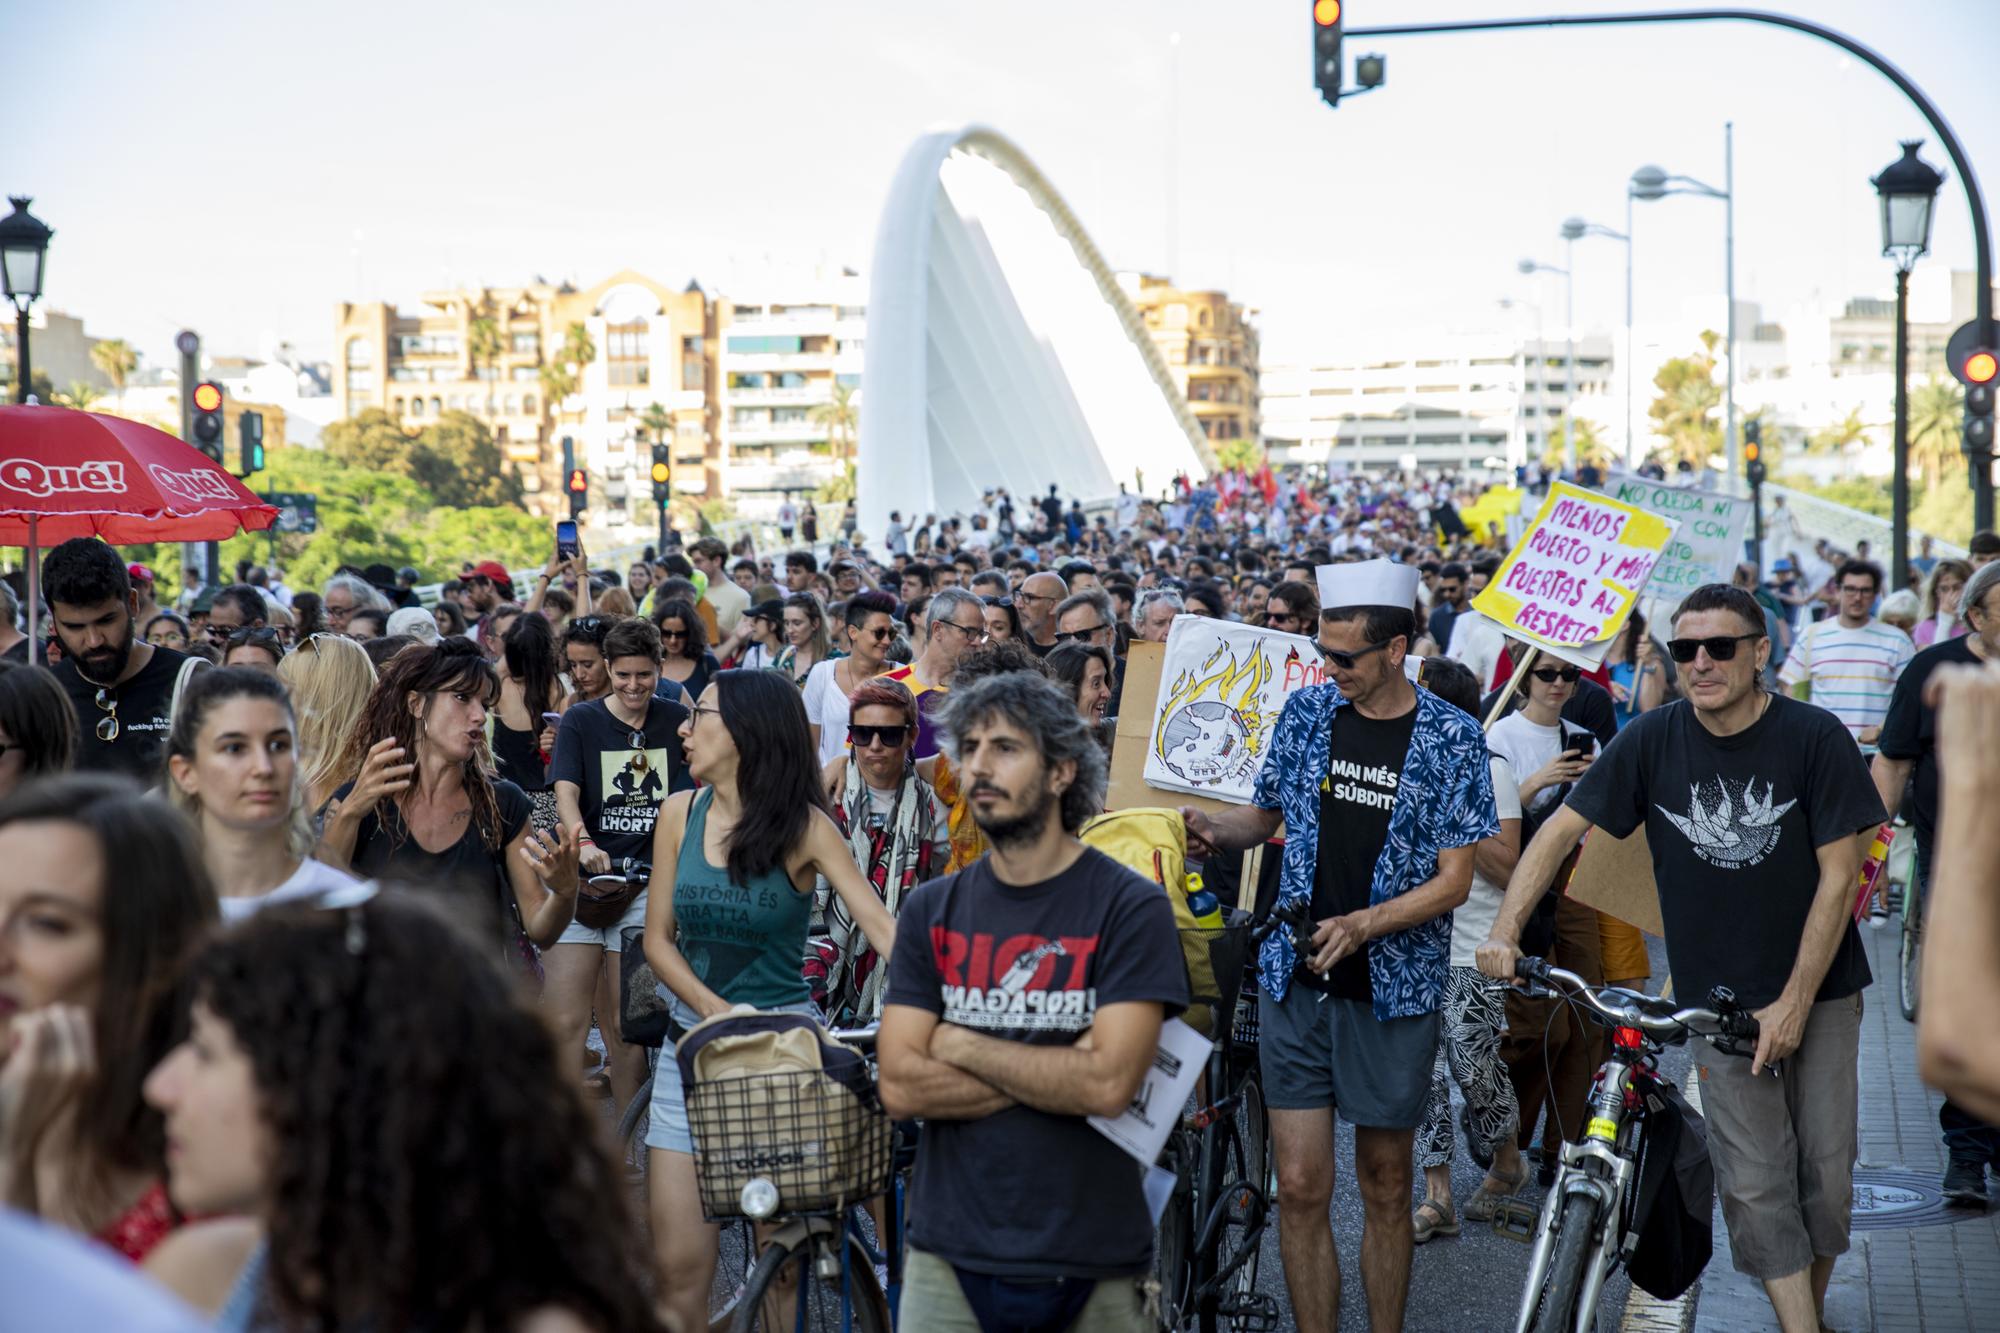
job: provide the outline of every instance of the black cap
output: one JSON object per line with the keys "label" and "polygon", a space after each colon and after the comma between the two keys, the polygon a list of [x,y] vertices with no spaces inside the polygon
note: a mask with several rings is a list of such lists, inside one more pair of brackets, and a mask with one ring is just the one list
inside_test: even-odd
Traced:
{"label": "black cap", "polygon": [[784,603],[781,599],[774,599],[751,606],[746,613],[752,617],[766,620],[775,625],[782,624]]}

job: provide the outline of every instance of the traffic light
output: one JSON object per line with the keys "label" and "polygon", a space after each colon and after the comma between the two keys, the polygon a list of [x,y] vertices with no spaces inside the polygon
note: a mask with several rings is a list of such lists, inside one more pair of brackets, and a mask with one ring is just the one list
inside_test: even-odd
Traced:
{"label": "traffic light", "polygon": [[191,443],[213,462],[219,465],[223,462],[224,406],[224,391],[220,385],[212,381],[204,381],[194,386],[192,393]]}
{"label": "traffic light", "polygon": [[1992,453],[1994,443],[1994,420],[1996,379],[2000,379],[2000,359],[1992,348],[1974,347],[1962,360],[1958,368],[1958,376],[1965,384],[1964,452],[1971,456]]}
{"label": "traffic light", "polygon": [[1753,489],[1761,486],[1766,481],[1766,466],[1761,458],[1761,420],[1753,418],[1745,422],[1743,434],[1743,457],[1746,479]]}
{"label": "traffic light", "polygon": [[1344,16],[1344,0],[1312,0],[1312,13],[1314,29],[1314,79],[1322,99],[1330,106],[1336,106],[1340,98],[1343,73],[1341,54],[1342,25]]}
{"label": "traffic light", "polygon": [[239,414],[240,476],[247,477],[265,468],[265,458],[263,420],[261,412],[245,411]]}
{"label": "traffic light", "polygon": [[652,447],[651,477],[653,499],[656,505],[663,507],[671,500],[671,462],[669,456],[669,446],[655,443]]}
{"label": "traffic light", "polygon": [[571,467],[567,473],[566,488],[569,498],[569,507],[573,518],[588,509],[588,478],[585,469],[578,467]]}

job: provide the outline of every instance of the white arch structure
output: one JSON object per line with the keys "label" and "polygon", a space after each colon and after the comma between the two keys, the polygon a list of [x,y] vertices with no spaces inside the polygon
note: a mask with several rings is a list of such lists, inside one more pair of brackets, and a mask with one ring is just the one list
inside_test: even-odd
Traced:
{"label": "white arch structure", "polygon": [[1138,313],[1074,214],[1018,147],[990,128],[968,126],[928,132],[909,148],[894,179],[877,232],[868,308],[857,480],[860,527],[879,539],[892,508],[905,514],[973,512],[988,488],[1005,485],[1019,503],[1039,498],[1051,484],[1087,502],[1115,496],[1120,483],[1157,493],[1176,471],[1200,477],[1212,469],[1213,454]]}

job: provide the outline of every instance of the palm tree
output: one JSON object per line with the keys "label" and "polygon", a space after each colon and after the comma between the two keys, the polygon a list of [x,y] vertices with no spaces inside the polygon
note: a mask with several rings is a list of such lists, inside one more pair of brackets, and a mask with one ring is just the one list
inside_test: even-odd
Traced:
{"label": "palm tree", "polygon": [[1807,448],[1809,453],[1822,454],[1834,453],[1841,459],[1841,471],[1844,479],[1850,473],[1853,445],[1867,445],[1869,428],[1862,419],[1859,407],[1855,407],[1841,421],[1808,437]]}
{"label": "palm tree", "polygon": [[551,362],[543,364],[538,370],[538,380],[551,418],[556,416],[565,400],[577,391],[578,385],[577,377],[561,364]]}
{"label": "palm tree", "polygon": [[858,410],[853,402],[853,391],[851,387],[836,380],[833,386],[831,402],[814,406],[808,414],[812,421],[827,428],[830,451],[837,460],[846,461],[852,457],[853,444],[858,428]]}
{"label": "palm tree", "polygon": [[559,359],[569,367],[577,383],[581,383],[585,367],[596,359],[597,350],[585,324],[581,322],[573,322],[568,326],[560,352]]}
{"label": "palm tree", "polygon": [[1909,414],[1909,462],[1920,472],[1926,491],[1935,489],[1941,479],[1962,465],[1961,435],[1963,411],[1963,391],[1956,382],[1942,379],[1934,375],[1911,395]]}
{"label": "palm tree", "polygon": [[1716,367],[1715,348],[1720,336],[1706,329],[1701,335],[1702,352],[1694,356],[1668,359],[1660,368],[1653,379],[1659,394],[1647,410],[1658,435],[1665,438],[1674,455],[1701,469],[1721,447],[1720,426],[1711,418],[1722,400],[1722,390],[1713,377]]}
{"label": "palm tree", "polygon": [[137,353],[122,339],[106,339],[95,342],[90,351],[91,362],[110,380],[118,398],[121,411],[123,407],[123,396],[129,375],[137,368]]}
{"label": "palm tree", "polygon": [[60,405],[77,410],[88,411],[102,396],[95,386],[84,380],[73,380],[66,391],[56,395],[56,402]]}
{"label": "palm tree", "polygon": [[651,435],[653,443],[665,443],[668,435],[674,426],[671,414],[657,401],[646,406],[640,418],[640,426]]}
{"label": "palm tree", "polygon": [[[469,321],[467,347],[475,378],[482,378],[487,386],[485,399],[490,416],[492,397],[491,384],[503,344],[497,321],[489,315],[481,315]],[[478,372],[482,365],[488,370],[488,376],[480,377]]]}

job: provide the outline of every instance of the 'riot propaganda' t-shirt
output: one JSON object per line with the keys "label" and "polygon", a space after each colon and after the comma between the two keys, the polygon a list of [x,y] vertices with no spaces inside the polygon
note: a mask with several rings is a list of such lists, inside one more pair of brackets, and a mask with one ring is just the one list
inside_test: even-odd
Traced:
{"label": "'riot propaganda' t-shirt", "polygon": [[[1375,870],[1388,829],[1417,714],[1414,704],[1402,717],[1371,719],[1352,706],[1334,711],[1328,767],[1320,786],[1321,813],[1311,911],[1315,921],[1365,910],[1370,904]],[[1345,999],[1367,1002],[1373,998],[1366,947],[1358,949],[1336,963],[1324,979],[1302,967],[1295,976],[1299,984]]]}
{"label": "'riot propaganda' t-shirt", "polygon": [[1889,759],[1914,760],[1912,814],[1919,845],[1929,854],[1938,815],[1939,775],[1936,754],[1936,710],[1924,701],[1924,691],[1933,672],[1946,665],[1979,664],[1982,660],[1972,651],[1969,638],[1963,637],[1936,644],[1918,653],[1898,679],[1878,741],[1879,752]]}
{"label": "'riot propaganda' t-shirt", "polygon": [[[1622,839],[1643,823],[1647,831],[1676,992],[1687,1004],[1704,1005],[1712,986],[1727,986],[1745,1007],[1760,1008],[1778,999],[1795,964],[1818,885],[1817,849],[1878,824],[1885,816],[1864,762],[1840,719],[1816,706],[1772,693],[1764,715],[1734,736],[1714,736],[1700,723],[1690,702],[1678,701],[1643,714],[1622,730],[1574,788],[1566,803],[1595,825]],[[1822,1001],[1853,995],[1872,980],[1853,922],[1844,919],[1841,940],[1815,999]]]}
{"label": "'riot propaganda' t-shirt", "polygon": [[[1070,1045],[1091,1026],[1099,1006],[1129,1002],[1160,1002],[1171,1019],[1189,1002],[1187,976],[1172,912],[1160,887],[1092,848],[1066,870],[1039,885],[1003,885],[986,859],[917,888],[901,905],[885,1004],[915,1007],[990,1037],[1032,1045]],[[920,1141],[910,1211],[912,1244],[969,1270],[1006,1276],[1118,1278],[1150,1268],[1153,1230],[1136,1161],[1082,1118],[1015,1105],[979,1120],[929,1120]]]}
{"label": "'riot propaganda' t-shirt", "polygon": [[668,794],[692,787],[678,733],[689,712],[681,704],[655,697],[650,702],[643,730],[644,748],[632,744],[635,729],[612,714],[606,698],[570,707],[560,723],[550,770],[550,783],[567,782],[579,787],[579,811],[597,847],[617,863],[628,857],[649,861],[658,809]]}
{"label": "'riot propaganda' t-shirt", "polygon": [[[81,770],[120,772],[150,785],[162,779],[163,753],[170,727],[173,687],[186,655],[156,645],[147,664],[131,678],[116,686],[103,687],[85,678],[68,655],[51,670],[71,701],[79,721],[76,767]],[[116,717],[117,731],[111,741],[101,740],[98,728],[108,717]],[[97,701],[101,689],[106,703],[116,707],[100,707]]]}

